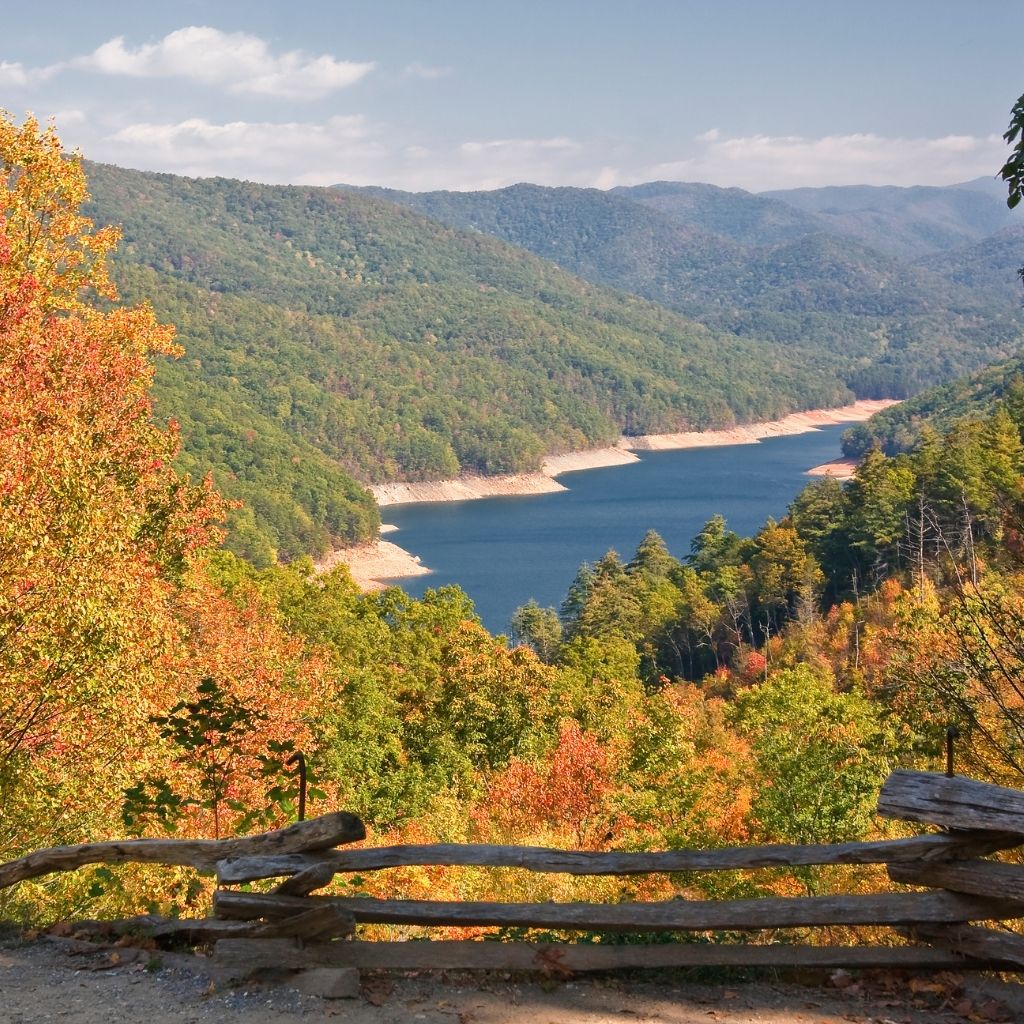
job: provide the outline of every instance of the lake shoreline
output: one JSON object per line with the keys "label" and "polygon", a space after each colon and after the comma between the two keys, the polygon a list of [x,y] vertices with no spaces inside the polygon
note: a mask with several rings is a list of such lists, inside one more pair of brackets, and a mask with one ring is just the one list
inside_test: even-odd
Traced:
{"label": "lake shoreline", "polygon": [[368,487],[380,507],[410,503],[472,500],[500,496],[521,496],[556,492],[567,489],[555,479],[565,473],[629,464],[638,461],[637,451],[660,451],[759,443],[766,438],[795,435],[813,431],[825,426],[862,422],[875,413],[898,403],[887,400],[860,400],[844,407],[811,410],[791,414],[778,420],[766,421],[719,430],[622,437],[615,446],[549,456],[538,472],[490,477],[468,476],[441,481],[385,483]]}
{"label": "lake shoreline", "polygon": [[[315,568],[318,573],[325,573],[341,564],[346,564],[354,581],[365,594],[386,589],[388,584],[382,581],[398,578],[411,578],[432,573],[419,558],[393,542],[378,539],[347,548],[334,550],[316,563]],[[388,524],[381,524],[381,534],[392,532],[397,528]]]}
{"label": "lake shoreline", "polygon": [[[640,461],[636,451],[660,451],[756,444],[767,438],[795,435],[815,431],[821,427],[858,422],[893,404],[893,400],[862,400],[844,407],[810,410],[774,420],[739,426],[723,430],[624,437],[614,446],[548,456],[539,472],[490,477],[466,476],[449,480],[421,482],[396,482],[369,486],[380,508],[401,504],[468,501],[491,497],[540,495],[568,489],[555,478],[567,473],[626,465]],[[385,589],[392,581],[431,574],[419,557],[390,541],[380,539],[347,548],[334,550],[316,564],[317,572],[325,572],[340,564],[346,564],[355,581],[365,593]],[[853,469],[841,459],[809,470],[809,475],[834,475],[844,480]],[[393,532],[396,527],[382,523],[381,534]]]}
{"label": "lake shoreline", "polygon": [[859,462],[853,459],[838,458],[807,470],[807,475],[817,477],[830,477],[839,481],[844,482],[853,479]]}

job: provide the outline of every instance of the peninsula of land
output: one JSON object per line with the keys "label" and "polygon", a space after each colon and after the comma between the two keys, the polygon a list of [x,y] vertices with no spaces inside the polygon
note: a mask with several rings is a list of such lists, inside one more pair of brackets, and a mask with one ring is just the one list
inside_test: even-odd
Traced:
{"label": "peninsula of land", "polygon": [[820,477],[831,477],[839,481],[846,481],[853,478],[859,463],[854,459],[839,458],[809,469],[806,475]]}
{"label": "peninsula of land", "polygon": [[[467,476],[448,480],[420,482],[393,482],[369,487],[380,507],[417,502],[463,501],[499,496],[521,496],[555,492],[567,489],[555,478],[569,472],[623,465],[638,461],[637,452],[760,443],[765,438],[801,434],[830,425],[859,422],[896,403],[891,400],[862,400],[840,408],[812,410],[791,414],[781,419],[718,430],[622,437],[615,446],[549,456],[539,472],[489,477]],[[431,570],[417,557],[391,541],[381,539],[332,552],[317,564],[318,571],[325,571],[339,564],[346,564],[357,584],[365,591],[385,589],[385,581],[429,574]],[[843,459],[808,470],[810,475],[833,475],[842,480],[851,477],[856,464]],[[386,523],[381,528],[382,535],[396,529]]]}
{"label": "peninsula of land", "polygon": [[[377,540],[333,551],[316,563],[316,572],[326,572],[340,564],[346,564],[354,581],[365,593],[386,589],[385,580],[430,574],[431,570],[422,564],[419,557],[408,552],[397,544],[378,538]],[[382,535],[395,531],[397,526],[382,523],[380,529]]]}

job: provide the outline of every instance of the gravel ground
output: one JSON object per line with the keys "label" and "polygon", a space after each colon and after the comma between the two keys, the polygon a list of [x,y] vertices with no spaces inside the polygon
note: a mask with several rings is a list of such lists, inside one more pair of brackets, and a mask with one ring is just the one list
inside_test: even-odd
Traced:
{"label": "gravel ground", "polygon": [[100,951],[67,941],[14,942],[0,943],[0,1023],[29,1024],[44,1021],[72,1021],[76,1024],[117,1024],[129,1021],[145,1024],[268,1024],[335,1017],[357,1024],[603,1024],[628,1021],[656,1024],[951,1024],[969,1021],[1024,1021],[1024,988],[1003,982],[966,982],[966,988],[951,976],[914,980],[878,977],[858,981],[840,972],[830,985],[807,985],[764,983],[692,984],[681,977],[674,981],[591,980],[554,983],[520,983],[491,975],[483,980],[467,976],[371,976],[365,980],[361,999],[327,1000],[302,996],[282,985],[250,982],[236,987],[212,981],[201,958],[128,949]]}

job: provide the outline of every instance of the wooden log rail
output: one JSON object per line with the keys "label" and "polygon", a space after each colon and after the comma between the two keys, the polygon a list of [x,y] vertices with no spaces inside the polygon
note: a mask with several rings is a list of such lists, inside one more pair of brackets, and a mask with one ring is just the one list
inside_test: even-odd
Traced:
{"label": "wooden log rail", "polygon": [[92,843],[43,849],[0,866],[0,888],[53,872],[73,870],[93,863],[151,863],[172,866],[189,866],[200,870],[213,871],[218,863],[226,859],[253,856],[259,857],[327,850],[341,844],[359,841],[365,838],[365,828],[359,817],[345,812],[338,812],[294,824],[286,828],[254,836],[219,840],[142,839]]}
{"label": "wooden log rail", "polygon": [[973,829],[1015,832],[1024,835],[1024,792],[957,776],[896,770],[888,777],[881,790],[877,806],[878,813],[887,817],[957,829]]}
{"label": "wooden log rail", "polygon": [[[941,969],[1013,969],[1024,964],[1024,939],[973,923],[1024,917],[1024,868],[983,860],[990,853],[1024,844],[1024,794],[975,781],[926,773],[898,772],[888,778],[877,806],[881,815],[942,826],[944,833],[868,843],[640,852],[571,851],[526,847],[436,844],[227,859],[217,865],[218,878],[224,886],[279,876],[287,878],[269,895],[220,890],[215,897],[215,915],[230,921],[286,921],[305,908],[334,906],[358,922],[399,925],[545,928],[564,931],[661,932],[750,931],[827,926],[888,926],[928,946],[889,948],[675,943],[635,946],[467,942],[343,942],[300,948],[276,937],[273,948],[237,934],[217,943],[217,960],[228,965],[265,962],[360,968],[443,969],[536,969],[553,974],[632,967],[720,965],[769,966],[872,966]],[[836,864],[885,864],[893,881],[927,887],[930,891],[862,895],[715,901],[673,901],[609,905],[581,903],[553,904],[360,899],[308,896],[334,873],[372,871],[407,866],[476,866],[583,875],[623,875]]]}
{"label": "wooden log rail", "polygon": [[565,930],[676,931],[750,930],[838,925],[906,925],[996,920],[1024,916],[1024,903],[945,892],[904,893],[790,898],[761,898],[734,900],[678,900],[613,904],[462,902],[312,896],[303,898],[219,890],[214,897],[214,913],[221,918],[279,920],[319,905],[333,905],[352,914],[356,923],[438,926],[522,927]]}
{"label": "wooden log rail", "polygon": [[571,851],[546,848],[476,844],[441,844],[411,845],[326,852],[316,855],[247,856],[220,861],[217,865],[218,882],[225,885],[310,872],[309,876],[325,886],[333,873],[362,872],[408,866],[476,866],[579,875],[625,875],[698,871],[716,871],[816,865],[859,865],[909,862],[920,863],[977,857],[1024,843],[1021,834],[980,831],[956,835],[938,834],[895,840],[811,846],[782,845],[654,852],[609,852]]}

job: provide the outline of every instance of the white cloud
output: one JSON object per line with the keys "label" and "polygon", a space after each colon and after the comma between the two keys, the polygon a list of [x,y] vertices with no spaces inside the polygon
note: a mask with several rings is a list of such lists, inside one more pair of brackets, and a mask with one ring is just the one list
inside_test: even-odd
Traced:
{"label": "white cloud", "polygon": [[12,62],[0,59],[0,85],[16,86],[17,87],[34,85],[49,79],[59,70],[59,66],[53,66],[38,68],[28,68],[20,62]]}
{"label": "white cloud", "polygon": [[614,167],[602,167],[593,180],[591,187],[603,190],[611,189],[620,183],[620,171]]}
{"label": "white cloud", "polygon": [[0,61],[0,84],[21,86],[27,84],[29,79],[27,69],[19,62]]}
{"label": "white cloud", "polygon": [[0,63],[0,83],[7,79],[17,83],[51,76],[66,69],[83,70],[106,75],[147,78],[174,77],[222,87],[234,94],[255,94],[290,99],[317,99],[358,82],[375,67],[375,63],[340,60],[328,55],[312,56],[297,49],[274,55],[265,40],[245,32],[226,32],[207,26],[189,26],[170,33],[157,42],[133,47],[126,44],[124,37],[116,37],[102,44],[90,54],[38,69],[26,69],[20,64]]}
{"label": "white cloud", "polygon": [[464,154],[475,155],[490,153],[500,153],[507,156],[516,156],[527,155],[546,150],[574,150],[580,148],[573,140],[563,137],[542,139],[503,139],[484,141],[468,141],[461,144],[460,149]]}
{"label": "white cloud", "polygon": [[789,187],[855,184],[884,185],[947,184],[993,173],[1003,159],[1004,143],[999,136],[971,136],[953,135],[937,138],[893,138],[871,133],[826,136],[821,138],[758,135],[728,138],[714,129],[694,139],[700,146],[698,154],[660,163],[631,176],[633,180],[664,179],[711,182],[723,186],[736,186],[755,191]]}
{"label": "white cloud", "polygon": [[385,142],[381,129],[360,115],[334,117],[324,122],[213,122],[202,117],[173,122],[135,122],[91,141],[76,139],[90,158],[143,169],[166,171],[194,176],[230,176],[272,183],[382,185],[413,190],[448,188],[469,190],[498,188],[521,181],[592,186],[597,175],[586,163],[586,150],[569,138],[475,140],[452,146],[425,147],[405,141]]}
{"label": "white cloud", "polygon": [[1001,138],[952,135],[934,139],[903,139],[864,134],[810,138],[795,136],[702,136],[677,160],[652,163],[639,160],[627,146],[587,143],[568,137],[472,139],[451,144],[401,138],[362,115],[339,116],[323,121],[214,121],[200,117],[171,122],[145,121],[102,131],[73,112],[71,120],[80,126],[71,133],[88,157],[128,166],[200,176],[222,175],[272,183],[381,185],[410,190],[491,190],[520,182],[602,188],[660,179],[705,182],[754,190],[835,184],[947,184],[989,174],[999,165],[1005,148]]}
{"label": "white cloud", "polygon": [[[148,169],[158,169],[198,176],[224,175],[276,183],[333,183],[346,159],[365,161],[383,156],[382,148],[370,138],[370,128],[362,115],[337,116],[323,123],[238,121],[218,124],[197,117],[174,123],[139,123],[126,126],[106,138],[102,146],[104,158]],[[324,175],[328,180],[312,182],[311,176]]]}
{"label": "white cloud", "polygon": [[52,120],[58,129],[85,123],[87,119],[87,115],[83,110],[77,109],[66,109],[55,112],[47,120]]}

